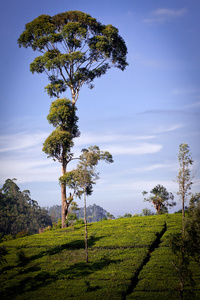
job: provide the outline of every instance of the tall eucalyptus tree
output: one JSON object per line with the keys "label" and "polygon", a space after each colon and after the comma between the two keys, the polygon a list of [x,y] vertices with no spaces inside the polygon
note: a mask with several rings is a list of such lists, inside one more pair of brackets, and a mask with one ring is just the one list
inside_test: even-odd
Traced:
{"label": "tall eucalyptus tree", "polygon": [[[111,67],[115,67],[123,71],[128,64],[126,56],[127,54],[127,48],[123,38],[118,34],[118,29],[111,25],[104,25],[88,14],[80,11],[69,11],[52,16],[46,15],[41,15],[25,25],[25,29],[18,39],[18,43],[19,47],[32,48],[32,50],[41,53],[33,61],[30,65],[30,71],[33,73],[44,73],[47,75],[49,82],[45,89],[50,97],[60,98],[60,95],[68,89],[71,93],[71,103],[74,108],[79,95],[81,87],[85,84],[90,88],[94,87],[93,83],[94,79],[100,77],[106,73]],[[48,150],[43,148],[47,154],[53,151],[52,144],[50,147],[50,140],[53,141],[53,136],[52,135],[45,141],[46,147],[48,143]],[[62,194],[61,199],[66,199],[66,190],[65,183],[61,183]],[[56,144],[58,141],[58,130],[52,133],[54,136],[54,144],[56,150],[57,148]],[[63,170],[62,174],[66,170],[65,166],[70,160],[62,160],[63,166]],[[59,130],[59,141],[61,141],[61,136],[64,132]],[[71,149],[73,142],[73,138],[71,140],[69,149]],[[58,160],[60,160],[60,151]]]}

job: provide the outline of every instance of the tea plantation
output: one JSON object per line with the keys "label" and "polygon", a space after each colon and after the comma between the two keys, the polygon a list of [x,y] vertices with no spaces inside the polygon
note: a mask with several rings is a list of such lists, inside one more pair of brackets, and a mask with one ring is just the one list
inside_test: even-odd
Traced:
{"label": "tea plantation", "polygon": [[[178,299],[179,295],[178,289],[179,285],[178,275],[172,264],[174,258],[168,244],[168,238],[171,233],[180,232],[181,226],[181,215],[177,214],[168,215],[124,218],[115,220],[109,220],[88,224],[89,263],[85,264],[84,233],[84,225],[78,225],[69,228],[50,231],[1,243],[0,245],[6,247],[8,253],[5,257],[7,261],[1,265],[0,276],[0,299],[15,299],[19,300],[26,299],[49,299],[86,299],[90,300],[101,299],[144,299],[161,300]],[[190,264],[195,286],[187,286],[184,293],[185,299],[200,299],[200,270],[198,264],[192,260]]]}

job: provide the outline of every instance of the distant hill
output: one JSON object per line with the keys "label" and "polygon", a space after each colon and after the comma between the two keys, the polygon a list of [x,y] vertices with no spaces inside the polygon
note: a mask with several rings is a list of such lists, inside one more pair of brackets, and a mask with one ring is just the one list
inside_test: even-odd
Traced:
{"label": "distant hill", "polygon": [[[100,206],[95,204],[91,205],[90,205],[86,208],[86,212],[87,218],[88,223],[95,222],[97,222],[104,218],[106,218],[108,214],[108,212]],[[53,222],[57,222],[60,217],[61,219],[61,206],[59,205],[54,205],[54,206],[47,208],[48,212],[48,213],[51,217]],[[82,207],[77,211],[75,212],[79,220],[84,218],[84,208]]]}
{"label": "distant hill", "polygon": [[[86,211],[87,219],[88,223],[95,222],[97,222],[106,217],[107,217],[108,212],[101,207],[101,206],[94,204],[93,205],[89,205],[86,209]],[[78,219],[83,219],[84,217],[84,209],[82,206],[76,213]]]}

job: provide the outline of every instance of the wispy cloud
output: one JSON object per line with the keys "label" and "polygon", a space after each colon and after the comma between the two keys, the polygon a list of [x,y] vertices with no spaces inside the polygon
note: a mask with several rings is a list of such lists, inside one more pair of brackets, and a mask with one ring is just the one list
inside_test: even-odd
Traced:
{"label": "wispy cloud", "polygon": [[192,94],[197,93],[199,94],[200,90],[195,88],[176,88],[178,89],[174,89],[172,93],[176,95],[188,94]]}
{"label": "wispy cloud", "polygon": [[150,154],[159,152],[162,148],[162,145],[158,144],[146,143],[139,143],[131,146],[126,146],[120,145],[114,144],[116,145],[109,146],[105,149],[114,155],[139,155]]}
{"label": "wispy cloud", "polygon": [[144,19],[144,22],[147,23],[151,24],[154,23],[163,23],[170,20],[178,18],[186,14],[187,10],[186,8],[175,9],[161,8],[153,11],[152,11],[146,19]]}
{"label": "wispy cloud", "polygon": [[174,125],[163,126],[159,126],[155,131],[155,133],[159,133],[170,132],[177,130],[184,127],[184,125],[182,124],[172,124]]}
{"label": "wispy cloud", "polygon": [[141,113],[139,114],[160,114],[158,115],[165,114],[184,114],[191,113],[184,110],[176,110],[162,109],[158,110],[160,109],[153,109],[155,110],[150,110],[144,111]]}
{"label": "wispy cloud", "polygon": [[134,168],[133,167],[132,172],[141,173],[153,171],[159,169],[167,168],[166,167],[166,165],[162,164],[152,164],[154,165],[140,167],[138,168]]}
{"label": "wispy cloud", "polygon": [[42,151],[42,144],[47,136],[48,136],[48,132],[19,132],[21,133],[0,136],[0,163],[1,167],[0,180],[1,184],[6,178],[17,178],[19,183],[23,182],[44,181],[55,181],[55,177],[54,175],[57,171],[57,165],[52,163],[54,162],[50,159],[46,159],[46,155]]}
{"label": "wispy cloud", "polygon": [[196,102],[187,106],[189,109],[189,107],[194,108],[199,108],[200,106],[200,101],[199,101],[197,102]]}
{"label": "wispy cloud", "polygon": [[[160,184],[167,188],[168,191],[175,192],[178,190],[178,186],[177,183],[172,180],[135,180],[131,179],[129,180],[113,182],[108,185],[104,186],[104,192],[107,191],[113,191],[113,193],[120,191],[123,193],[123,191],[129,191],[135,194],[138,190],[141,194],[142,197],[142,191],[147,190],[145,191],[149,191],[154,187],[159,184]],[[99,185],[94,189],[99,190],[103,188]]]}
{"label": "wispy cloud", "polygon": [[75,147],[88,146],[92,144],[95,144],[100,146],[102,150],[106,150],[115,155],[138,155],[149,154],[158,152],[162,149],[162,145],[148,142],[149,143],[145,142],[156,137],[153,135],[121,135],[109,133],[106,135],[96,135],[91,133],[87,133],[82,135],[75,143]]}
{"label": "wispy cloud", "polygon": [[[22,182],[43,181],[57,181],[57,179],[60,175],[60,163],[54,163],[52,159],[47,159],[45,154],[42,151],[42,144],[48,135],[48,132],[22,132],[20,133],[0,136],[0,161],[1,169],[0,180],[2,183],[5,179],[13,177],[17,178],[19,183]],[[74,149],[75,157],[78,157],[82,148],[94,144],[99,145],[102,150],[107,150],[113,155],[128,155],[132,156],[137,155],[150,154],[158,152],[162,149],[162,145],[149,142],[156,136],[150,135],[121,135],[109,133],[106,135],[101,135],[89,133],[84,134],[76,141]]]}
{"label": "wispy cloud", "polygon": [[45,139],[48,135],[46,132],[31,133],[21,132],[21,133],[6,135],[1,135],[0,138],[0,153],[5,152],[27,149],[43,143]]}
{"label": "wispy cloud", "polygon": [[127,134],[123,135],[109,133],[105,135],[96,134],[90,133],[85,133],[80,136],[79,139],[75,140],[75,145],[78,146],[85,146],[83,145],[98,143],[96,144],[103,143],[107,143],[120,142],[118,143],[125,142],[129,142],[145,140],[149,140],[154,138],[156,136],[152,135],[125,135]]}

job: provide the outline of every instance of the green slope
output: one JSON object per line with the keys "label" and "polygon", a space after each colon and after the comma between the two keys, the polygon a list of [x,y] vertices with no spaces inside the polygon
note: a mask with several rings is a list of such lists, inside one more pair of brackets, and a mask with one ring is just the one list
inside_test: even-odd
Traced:
{"label": "green slope", "polygon": [[[51,231],[1,243],[8,249],[7,263],[1,266],[0,277],[1,286],[0,291],[1,299],[71,299],[113,299],[177,299],[178,294],[177,287],[178,282],[177,275],[171,264],[171,253],[167,243],[167,236],[172,232],[178,232],[181,227],[181,215],[169,215],[125,218],[88,224],[89,242],[89,265],[85,264],[84,235],[84,226],[80,225],[73,228]],[[192,267],[196,282],[200,282],[198,266],[194,262]],[[195,291],[198,296],[200,287],[197,283]]]}

